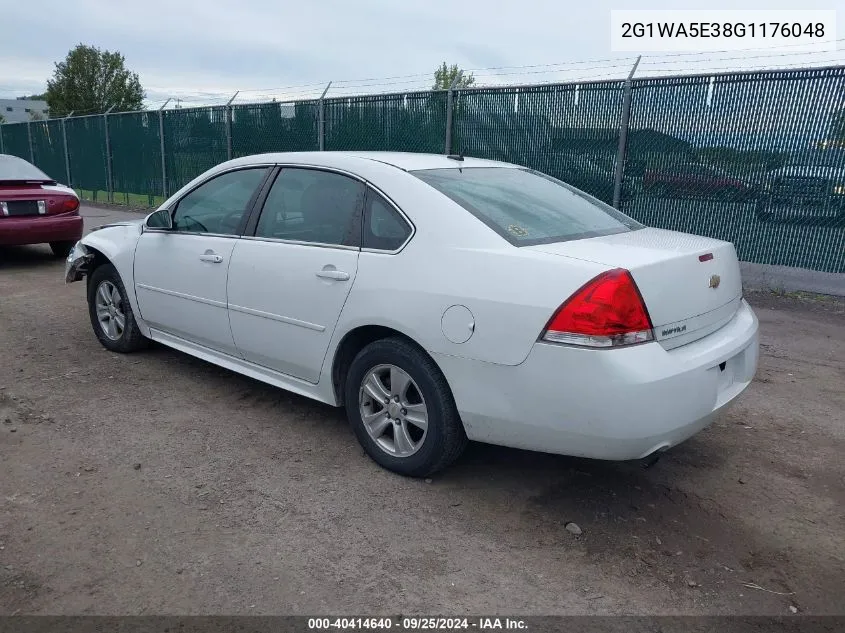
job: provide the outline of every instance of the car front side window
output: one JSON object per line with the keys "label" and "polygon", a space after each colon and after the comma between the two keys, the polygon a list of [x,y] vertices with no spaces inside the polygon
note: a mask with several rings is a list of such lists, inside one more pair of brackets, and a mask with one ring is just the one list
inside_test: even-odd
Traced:
{"label": "car front side window", "polygon": [[224,235],[237,235],[244,216],[256,191],[266,175],[267,167],[245,169],[224,173],[202,184],[183,197],[178,203],[173,215],[173,230],[179,232],[205,233]]}

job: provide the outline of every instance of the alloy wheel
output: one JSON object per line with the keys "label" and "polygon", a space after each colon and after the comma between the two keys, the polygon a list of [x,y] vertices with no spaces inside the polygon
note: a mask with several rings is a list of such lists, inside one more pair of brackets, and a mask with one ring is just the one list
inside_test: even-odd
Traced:
{"label": "alloy wheel", "polygon": [[111,340],[119,340],[124,332],[126,319],[123,307],[122,298],[118,289],[112,281],[104,280],[97,289],[95,297],[95,303],[97,318],[104,334]]}
{"label": "alloy wheel", "polygon": [[409,457],[420,449],[426,437],[428,425],[428,413],[422,393],[416,383],[406,371],[392,364],[383,364],[375,367],[365,374],[359,390],[359,410],[366,431],[380,449],[394,457]]}

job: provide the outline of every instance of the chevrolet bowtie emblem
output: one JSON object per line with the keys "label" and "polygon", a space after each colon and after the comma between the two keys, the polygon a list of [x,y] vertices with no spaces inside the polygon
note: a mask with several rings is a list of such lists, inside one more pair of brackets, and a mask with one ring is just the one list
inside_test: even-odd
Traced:
{"label": "chevrolet bowtie emblem", "polygon": [[716,287],[717,289],[720,284],[720,276],[718,275],[711,275],[709,283],[709,287],[715,289]]}

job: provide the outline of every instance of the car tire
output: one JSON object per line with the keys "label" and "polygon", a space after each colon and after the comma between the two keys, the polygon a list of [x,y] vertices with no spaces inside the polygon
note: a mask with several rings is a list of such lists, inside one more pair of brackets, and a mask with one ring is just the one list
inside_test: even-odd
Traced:
{"label": "car tire", "polygon": [[88,286],[88,299],[89,315],[95,334],[102,345],[108,350],[121,353],[129,353],[146,347],[149,342],[142,334],[136,322],[128,296],[119,274],[112,264],[103,264],[95,269],[89,279]]}
{"label": "car tire", "polygon": [[[398,337],[378,340],[368,345],[359,352],[350,365],[345,382],[344,398],[348,419],[357,438],[368,455],[384,468],[406,476],[423,477],[444,469],[460,456],[468,441],[448,383],[432,358],[411,342]],[[382,390],[381,394],[391,400],[390,404],[372,397],[375,376],[385,376],[379,380]],[[413,453],[401,455],[401,448],[408,448],[410,442]],[[418,425],[422,416],[426,419],[424,432]],[[384,417],[378,418],[379,407],[383,407]],[[395,410],[397,405],[407,405],[408,409]],[[380,434],[377,427],[385,423],[384,430]],[[393,384],[395,376],[399,377],[397,385]],[[365,416],[371,422],[365,423]]]}
{"label": "car tire", "polygon": [[57,242],[50,242],[49,245],[53,253],[56,257],[63,258],[67,257],[71,250],[74,246],[76,242],[72,241],[59,241]]}

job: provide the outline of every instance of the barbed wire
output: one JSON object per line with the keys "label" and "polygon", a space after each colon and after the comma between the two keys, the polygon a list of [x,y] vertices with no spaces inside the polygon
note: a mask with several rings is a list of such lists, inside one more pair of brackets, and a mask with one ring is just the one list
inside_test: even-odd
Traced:
{"label": "barbed wire", "polygon": [[[642,56],[636,77],[694,75],[734,70],[738,72],[804,68],[822,65],[845,64],[845,54],[834,51],[786,51],[781,50],[807,45],[800,43],[735,50],[682,52]],[[515,78],[524,77],[531,78],[554,74],[554,79],[546,81],[517,82],[521,84],[544,85],[590,81],[599,81],[614,77],[626,77],[635,59],[632,54],[609,58],[550,63],[463,69],[466,75],[473,75],[475,88],[514,86]],[[167,110],[178,109],[183,104],[188,104],[190,108],[223,106],[227,104],[240,105],[317,100],[330,82],[312,82],[275,88],[251,89],[230,92],[201,90],[175,93],[170,98],[148,102],[148,110],[155,110],[165,105]],[[327,98],[346,98],[370,95],[431,91],[434,72],[332,81]],[[72,113],[76,117],[102,113],[98,107]],[[772,60],[769,64],[746,65],[737,63],[751,60]],[[171,94],[166,88],[150,87],[151,91],[160,96]],[[755,55],[736,55],[742,52],[758,52],[763,51],[778,51]],[[845,37],[821,43],[845,43]],[[724,53],[732,53],[730,57],[717,57]],[[10,88],[6,85],[0,85],[0,90]],[[782,63],[795,59],[797,63]],[[821,58],[824,54],[836,56]],[[497,83],[504,77],[504,83]]]}

